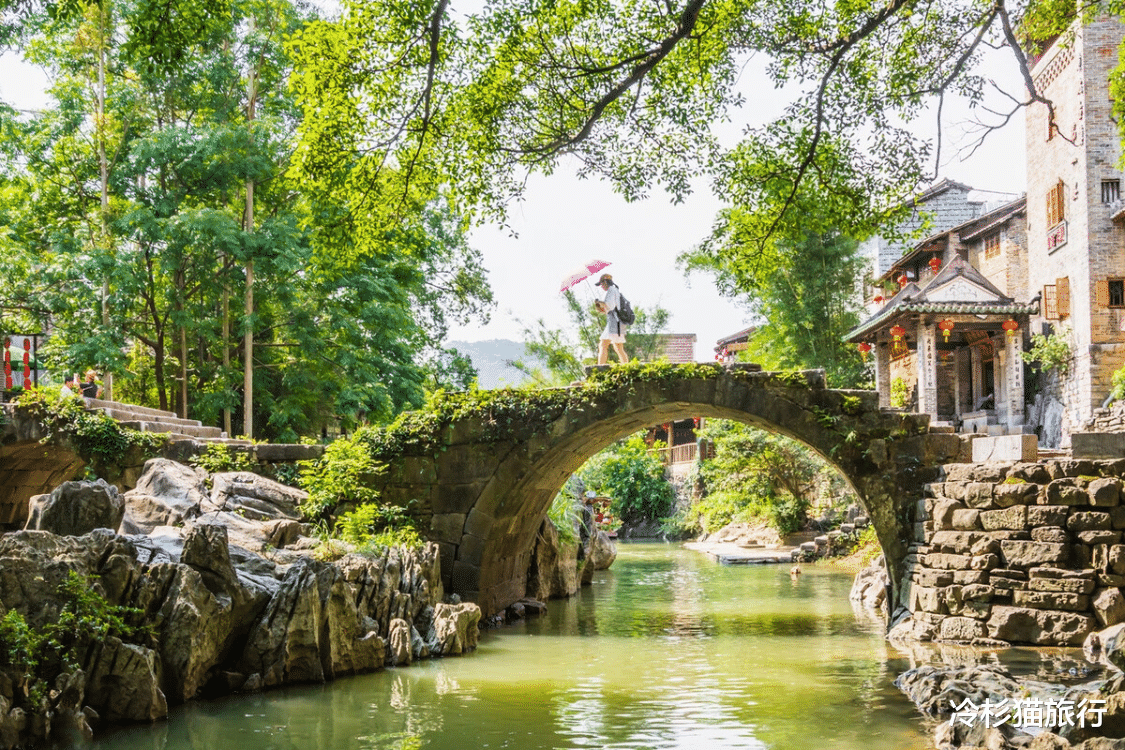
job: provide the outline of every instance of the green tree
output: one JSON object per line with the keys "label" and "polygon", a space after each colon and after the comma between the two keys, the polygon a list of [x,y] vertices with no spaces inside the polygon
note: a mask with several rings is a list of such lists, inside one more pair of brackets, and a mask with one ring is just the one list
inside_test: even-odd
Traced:
{"label": "green tree", "polygon": [[[132,32],[153,9],[140,0],[124,0],[51,21],[28,23],[26,55],[53,73],[55,106],[34,117],[0,119],[0,156],[6,168],[0,181],[0,246],[0,274],[19,283],[18,291],[3,293],[4,317],[53,330],[48,353],[55,369],[69,371],[97,364],[119,375],[118,394],[147,405],[169,407],[211,423],[242,410],[239,338],[252,333],[256,436],[291,440],[334,422],[349,430],[361,422],[387,419],[406,406],[421,404],[425,388],[467,383],[472,374],[440,346],[449,325],[487,317],[492,301],[479,253],[466,243],[467,224],[450,203],[435,195],[412,201],[409,217],[383,230],[376,251],[331,260],[338,249],[324,238],[344,241],[348,204],[327,206],[315,190],[287,175],[299,115],[286,85],[293,65],[283,41],[309,20],[297,6],[284,2],[236,2],[183,43],[185,55],[152,48],[171,41],[152,38],[143,46]],[[120,32],[106,34],[107,77],[102,88],[97,73],[98,24],[107,16]],[[231,300],[243,298],[252,281],[255,301],[249,315],[232,311]],[[96,187],[107,164],[108,209],[102,209]],[[108,290],[108,319],[102,319],[102,290]],[[193,13],[174,4],[168,13]]]}
{"label": "green tree", "polygon": [[611,513],[626,523],[663,520],[673,512],[674,490],[665,475],[665,467],[658,457],[649,450],[640,433],[614,444],[589,460],[578,472],[586,487],[611,498]]}
{"label": "green tree", "polygon": [[[978,68],[986,49],[1005,48],[1013,66],[1026,75],[1029,64],[1015,29],[1035,39],[1047,38],[1074,15],[1071,4],[1058,0],[977,2],[973,0],[822,3],[767,0],[681,0],[669,3],[530,3],[519,0],[486,0],[468,11],[453,0],[345,0],[339,20],[310,26],[294,41],[300,51],[299,99],[305,109],[300,170],[311,178],[365,184],[372,195],[405,197],[449,184],[459,204],[501,218],[509,201],[522,195],[527,171],[551,172],[572,157],[581,174],[607,177],[628,197],[643,197],[658,184],[679,196],[691,190],[691,177],[707,172],[721,198],[747,212],[745,254],[768,252],[773,237],[797,238],[810,229],[862,236],[886,221],[888,209],[908,199],[941,161],[941,141],[916,136],[904,126],[956,96],[981,105],[994,84]],[[737,79],[752,55],[764,60],[770,83],[791,93],[789,106],[762,126],[758,107],[746,107]],[[998,125],[1041,97],[1018,89],[991,110]],[[744,127],[733,148],[720,143],[713,124],[729,120]],[[830,220],[827,226],[807,227],[810,207]],[[393,220],[393,211],[370,214],[372,229]],[[1099,11],[1119,12],[1119,3],[1095,4]]]}
{"label": "green tree", "polygon": [[715,456],[700,463],[700,476],[706,489],[706,496],[689,510],[684,524],[690,530],[699,530],[710,533],[733,521],[749,522],[765,521],[782,533],[796,531],[804,526],[808,509],[821,492],[829,496],[850,497],[843,478],[810,449],[797,441],[729,420],[709,420],[699,434],[701,438],[713,441]]}
{"label": "green tree", "polygon": [[830,387],[853,388],[869,386],[869,370],[854,346],[843,342],[843,336],[861,322],[860,284],[866,263],[858,250],[858,243],[835,232],[809,232],[797,241],[777,241],[774,250],[752,263],[739,262],[746,252],[738,245],[746,239],[741,222],[746,214],[736,209],[724,210],[710,240],[680,260],[690,270],[702,270],[713,274],[722,293],[744,301],[762,323],[756,329],[743,356],[770,369],[825,369]]}
{"label": "green tree", "polygon": [[[585,366],[595,363],[600,336],[605,327],[605,316],[597,312],[592,302],[583,302],[571,289],[562,293],[570,322],[569,329],[550,329],[541,318],[532,325],[524,324],[523,335],[526,360],[513,361],[512,365],[537,385],[561,385],[585,378]],[[666,328],[669,312],[658,305],[650,310],[634,306],[636,320],[628,328],[625,347],[628,355],[641,361],[654,361],[660,346],[660,338]]]}

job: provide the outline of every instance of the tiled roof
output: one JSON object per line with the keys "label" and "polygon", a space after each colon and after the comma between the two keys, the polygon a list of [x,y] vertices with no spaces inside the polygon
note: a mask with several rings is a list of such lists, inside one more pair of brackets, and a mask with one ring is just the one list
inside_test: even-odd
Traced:
{"label": "tiled roof", "polygon": [[913,303],[907,302],[890,309],[886,308],[845,335],[844,340],[850,342],[858,342],[873,331],[889,324],[892,319],[903,313],[939,314],[1008,315],[1030,315],[1039,313],[1039,304],[1010,302],[1006,303],[968,303],[947,302],[937,303],[925,302]]}
{"label": "tiled roof", "polygon": [[1004,223],[1014,216],[1026,210],[1026,196],[1022,196],[1010,202],[960,225],[933,234],[917,242],[912,250],[896,260],[893,266],[875,281],[876,285],[892,279],[898,274],[900,267],[918,259],[922,255],[935,252],[934,245],[940,242],[947,242],[947,237],[955,233],[964,241],[971,240]]}
{"label": "tiled roof", "polygon": [[[962,258],[956,257],[922,287],[915,283],[909,283],[890,299],[880,311],[845,335],[844,341],[858,342],[904,313],[932,314],[1013,315],[1027,315],[1039,313],[1038,303],[1020,303],[1006,296],[975,268]],[[962,301],[952,300],[932,301],[927,297],[930,290],[937,291],[955,278],[961,278],[994,296],[995,300]]]}

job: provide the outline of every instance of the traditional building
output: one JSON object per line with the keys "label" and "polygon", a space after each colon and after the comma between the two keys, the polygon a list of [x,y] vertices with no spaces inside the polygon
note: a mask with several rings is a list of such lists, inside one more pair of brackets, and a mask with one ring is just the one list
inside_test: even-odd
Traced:
{"label": "traditional building", "polygon": [[[897,234],[907,236],[917,232],[925,226],[932,233],[938,233],[963,224],[980,216],[985,210],[984,201],[969,200],[974,188],[946,178],[923,191],[910,202],[911,214],[896,227]],[[860,248],[861,253],[869,259],[872,279],[886,275],[910,248],[910,243],[905,240],[896,240],[876,235],[864,242]]]}
{"label": "traditional building", "polygon": [[1073,358],[1066,373],[1060,373],[1050,397],[1057,402],[1056,425],[1046,424],[1045,429],[1066,445],[1069,433],[1078,429],[1106,399],[1112,389],[1112,374],[1125,363],[1125,248],[1123,229],[1125,206],[1121,201],[1121,134],[1113,117],[1107,81],[1116,64],[1125,29],[1116,18],[1103,17],[1074,25],[1035,59],[1031,74],[1038,92],[1052,102],[1054,115],[1045,103],[1030,105],[1026,114],[1028,275],[1029,289],[1041,291],[1043,303],[1041,313],[1033,319],[1038,329],[1055,332],[1069,340]]}
{"label": "traditional building", "polygon": [[[961,429],[999,434],[1018,433],[1024,431],[1024,364],[1019,352],[1024,348],[1030,317],[1039,311],[1038,301],[1027,299],[1025,201],[1020,198],[962,224],[926,238],[897,260],[873,287],[880,291],[869,302],[874,314],[848,334],[847,340],[874,354],[877,386],[883,406],[900,405],[931,415],[933,424],[946,424]],[[893,404],[892,390],[907,398],[907,403]]]}
{"label": "traditional building", "polygon": [[738,352],[746,350],[757,327],[752,326],[719,339],[714,348],[716,361],[725,362],[737,362]]}

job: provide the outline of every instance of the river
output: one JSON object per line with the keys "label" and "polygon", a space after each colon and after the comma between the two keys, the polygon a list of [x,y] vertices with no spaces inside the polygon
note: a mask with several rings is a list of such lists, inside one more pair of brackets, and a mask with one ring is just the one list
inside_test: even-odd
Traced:
{"label": "river", "polygon": [[852,576],[825,565],[810,565],[794,580],[785,566],[722,566],[700,553],[665,544],[623,544],[612,570],[600,572],[576,599],[551,602],[547,616],[484,632],[476,653],[332,682],[194,703],[175,709],[166,723],[115,730],[95,743],[97,749],[338,750],[423,747],[430,750],[588,748],[634,748],[828,750],[913,750],[930,746],[915,709],[891,682],[911,664],[884,640],[881,622],[857,620],[847,599]]}

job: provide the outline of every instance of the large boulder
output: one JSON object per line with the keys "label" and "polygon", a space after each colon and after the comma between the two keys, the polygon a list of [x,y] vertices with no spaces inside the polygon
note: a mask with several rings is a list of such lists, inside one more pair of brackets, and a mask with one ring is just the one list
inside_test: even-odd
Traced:
{"label": "large boulder", "polygon": [[1125,670],[1125,623],[1120,623],[1088,635],[1083,644],[1084,654],[1089,661],[1103,664],[1112,668],[1119,672]]}
{"label": "large boulder", "polygon": [[212,489],[203,506],[204,512],[219,510],[231,512],[253,520],[274,520],[285,519],[297,521],[301,519],[300,507],[307,497],[308,493],[250,472],[230,472],[211,475]]}
{"label": "large boulder", "polygon": [[116,487],[99,478],[95,481],[79,481],[65,482],[47,495],[39,495],[31,498],[28,519],[24,529],[46,531],[65,536],[80,536],[99,528],[115,530],[120,526],[124,514],[125,504]]}
{"label": "large boulder", "polygon": [[856,575],[848,598],[857,605],[865,609],[880,611],[886,613],[887,605],[886,593],[889,585],[889,578],[881,555]]}
{"label": "large boulder", "polygon": [[562,598],[573,596],[578,590],[579,584],[577,562],[577,545],[560,540],[557,529],[549,519],[545,519],[540,528],[533,550],[528,574],[527,595],[531,598],[544,601],[551,598]]}
{"label": "large boulder", "polygon": [[201,513],[201,505],[208,497],[205,472],[193,468],[168,459],[156,458],[146,462],[136,487],[125,494],[126,509],[121,528],[123,534],[147,534],[160,526],[180,526]]}
{"label": "large boulder", "polygon": [[615,545],[606,532],[600,530],[595,534],[591,536],[587,553],[587,563],[595,570],[605,570],[611,567],[616,558],[617,552]]}
{"label": "large boulder", "polygon": [[476,648],[479,636],[478,624],[481,616],[481,611],[477,605],[472,603],[447,604],[441,602],[435,606],[434,625],[437,646],[434,650],[434,655],[458,655]]}
{"label": "large boulder", "polygon": [[87,704],[96,710],[101,719],[111,722],[130,721],[154,721],[167,715],[168,707],[167,699],[160,687],[157,655],[153,650],[139,645],[124,643],[117,637],[110,637],[93,649],[88,661],[85,688]]}

